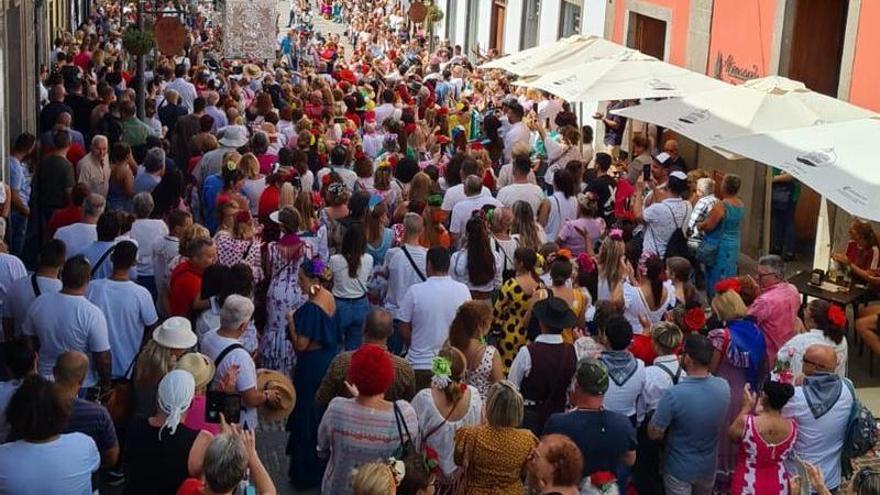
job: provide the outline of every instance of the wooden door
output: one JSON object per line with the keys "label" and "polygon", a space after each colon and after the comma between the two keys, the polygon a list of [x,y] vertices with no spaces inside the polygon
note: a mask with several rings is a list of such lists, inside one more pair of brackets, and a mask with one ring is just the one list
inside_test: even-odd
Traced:
{"label": "wooden door", "polygon": [[492,8],[490,35],[490,48],[496,49],[499,53],[503,53],[505,23],[506,13],[506,8],[504,0],[494,0]]}
{"label": "wooden door", "polygon": [[657,58],[663,61],[665,49],[666,22],[637,13],[632,13],[632,21],[634,22],[630,47],[638,50],[646,54]]}
{"label": "wooden door", "polygon": [[837,94],[848,5],[848,0],[797,0],[796,5],[788,65],[788,78],[804,82],[810,89],[836,98]]}

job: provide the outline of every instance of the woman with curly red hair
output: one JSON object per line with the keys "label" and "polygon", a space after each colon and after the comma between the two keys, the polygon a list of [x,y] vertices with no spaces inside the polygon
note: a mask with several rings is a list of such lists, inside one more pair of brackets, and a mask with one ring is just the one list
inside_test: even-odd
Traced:
{"label": "woman with curly red hair", "polygon": [[403,439],[411,439],[417,449],[420,443],[419,424],[414,408],[405,401],[388,402],[383,396],[393,382],[394,372],[392,362],[386,350],[371,344],[365,344],[353,353],[347,375],[347,382],[354,398],[337,397],[332,400],[322,418],[318,432],[318,454],[329,457],[322,484],[322,493],[352,494],[351,472],[355,467],[366,463],[391,457],[400,446]]}

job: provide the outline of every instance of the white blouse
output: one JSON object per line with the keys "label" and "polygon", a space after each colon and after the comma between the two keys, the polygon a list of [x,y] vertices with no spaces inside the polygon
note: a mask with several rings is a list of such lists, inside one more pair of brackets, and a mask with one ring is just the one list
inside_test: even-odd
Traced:
{"label": "white blouse", "polygon": [[[777,369],[785,363],[789,363],[793,378],[803,375],[803,359],[807,348],[816,344],[827,345],[834,349],[837,359],[836,373],[842,378],[846,377],[847,371],[848,348],[845,336],[839,344],[835,344],[832,340],[825,336],[821,329],[813,329],[805,333],[798,334],[786,342],[779,350],[777,354]],[[778,374],[774,372],[772,377],[778,380]]]}
{"label": "white blouse", "polygon": [[624,308],[624,317],[629,321],[632,326],[634,333],[642,333],[642,326],[639,320],[640,316],[645,315],[652,326],[660,322],[668,311],[675,306],[676,300],[675,292],[674,288],[669,281],[665,282],[663,286],[667,293],[666,298],[663,302],[657,309],[652,311],[648,306],[645,298],[639,286],[631,285],[628,281],[624,281],[623,286]]}
{"label": "white blouse", "polygon": [[502,281],[502,273],[504,266],[504,261],[503,254],[498,251],[493,251],[495,263],[495,276],[487,283],[480,285],[476,285],[470,281],[468,271],[468,259],[467,248],[465,247],[452,254],[450,262],[450,276],[454,280],[464,284],[472,291],[487,292],[491,292],[500,288]]}
{"label": "white blouse", "polygon": [[424,441],[424,445],[432,447],[437,453],[441,470],[446,477],[452,476],[457,468],[453,459],[455,433],[459,428],[480,424],[483,404],[478,391],[475,387],[468,385],[469,397],[460,400],[469,400],[468,410],[463,417],[455,421],[449,420],[444,422],[444,416],[438,410],[433,398],[431,388],[421,390],[416,394],[411,403],[419,419],[419,430],[423,436],[432,433]]}

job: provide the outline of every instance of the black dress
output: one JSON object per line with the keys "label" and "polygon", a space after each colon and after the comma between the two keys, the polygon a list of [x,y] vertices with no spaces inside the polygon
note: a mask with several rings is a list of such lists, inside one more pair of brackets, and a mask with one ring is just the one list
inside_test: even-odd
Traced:
{"label": "black dress", "polygon": [[146,419],[137,419],[129,426],[126,437],[125,466],[126,480],[125,495],[167,494],[174,495],[182,483],[189,477],[188,465],[189,453],[199,433],[200,432],[179,424],[173,436],[168,428],[164,429],[160,441],[159,434],[160,428],[150,425]]}

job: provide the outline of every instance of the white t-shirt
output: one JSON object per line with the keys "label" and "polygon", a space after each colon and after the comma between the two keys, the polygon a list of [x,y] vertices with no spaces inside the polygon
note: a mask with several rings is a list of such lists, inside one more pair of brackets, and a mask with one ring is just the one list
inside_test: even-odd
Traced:
{"label": "white t-shirt", "polygon": [[53,367],[59,355],[70,350],[81,351],[90,358],[90,370],[82,385],[86,388],[94,386],[97,382],[97,373],[91,358],[91,353],[110,351],[110,346],[106,319],[101,310],[83,296],[69,295],[59,292],[43,294],[34,301],[27,314],[22,330],[23,335],[37,337],[40,343],[39,358],[39,373],[49,379],[53,379]]}
{"label": "white t-shirt", "polygon": [[10,431],[10,427],[5,418],[5,411],[12,396],[21,384],[23,380],[10,380],[6,381],[0,382],[0,444],[6,442]]}
{"label": "white t-shirt", "polygon": [[787,341],[779,350],[777,354],[777,362],[788,362],[790,365],[790,370],[795,378],[803,374],[803,359],[807,348],[815,344],[826,345],[834,349],[837,359],[837,365],[834,372],[844,379],[847,373],[848,347],[846,337],[842,339],[840,344],[836,344],[819,329],[812,329],[807,332],[796,335]]}
{"label": "white t-shirt", "polygon": [[[463,184],[458,184],[449,188],[445,191],[442,204],[441,209],[445,211],[453,211],[455,205],[460,202],[468,198],[465,193]],[[491,191],[487,188],[483,186],[479,197],[491,196]]]}
{"label": "white t-shirt", "polygon": [[100,455],[93,439],[82,433],[61,434],[56,440],[45,443],[30,443],[21,440],[0,445],[0,493],[9,495],[44,494],[90,495],[92,493],[91,476],[100,466]]}
{"label": "white t-shirt", "polygon": [[503,152],[504,162],[507,163],[511,161],[511,156],[514,145],[518,142],[524,142],[525,144],[529,144],[531,139],[531,133],[522,121],[521,121],[511,125],[504,135],[503,140]]}
{"label": "white t-shirt", "polygon": [[157,300],[159,307],[160,314],[167,314],[168,310],[164,306],[165,295],[168,290],[167,284],[168,280],[169,268],[173,261],[179,257],[179,238],[170,235],[166,235],[152,242],[152,250],[153,272],[158,295]]}
{"label": "white t-shirt", "polygon": [[98,279],[89,284],[87,299],[100,309],[106,318],[112,358],[112,378],[122,378],[133,361],[143,340],[144,328],[157,323],[158,317],[150,294],[147,289],[131,281],[117,281],[109,279]]}
{"label": "white t-shirt", "polygon": [[456,203],[452,210],[449,233],[461,236],[466,232],[466,224],[471,217],[474,210],[478,210],[487,205],[492,205],[498,207],[503,206],[501,202],[496,199],[484,188],[484,192],[477,196],[467,198]]}
{"label": "white t-shirt", "polygon": [[[217,368],[212,382],[216,386],[225,374],[229,366],[238,365],[239,373],[236,383],[236,390],[240,393],[257,387],[256,369],[253,359],[245,349],[235,349],[227,354]],[[213,363],[224,349],[233,344],[242,342],[231,338],[220,336],[215,329],[202,335],[200,346],[200,352],[206,355]],[[258,426],[257,408],[245,407],[241,416],[241,425],[247,424],[252,431]]]}
{"label": "white t-shirt", "polygon": [[652,204],[644,210],[643,216],[646,223],[644,239],[643,250],[664,257],[669,240],[676,228],[680,228],[685,235],[688,221],[691,211],[690,203],[679,198],[668,198],[659,203]]}
{"label": "white t-shirt", "polygon": [[546,226],[544,228],[547,238],[555,241],[561,227],[568,220],[572,220],[577,218],[578,209],[576,196],[572,196],[566,199],[564,193],[557,191],[549,199],[550,208]]}
{"label": "white t-shirt", "polygon": [[367,286],[369,277],[373,270],[373,259],[372,255],[364,253],[361,258],[361,261],[356,278],[350,278],[348,270],[348,264],[344,256],[340,254],[333,255],[330,259],[329,265],[333,273],[333,277],[334,281],[332,293],[336,297],[352,299],[363,297],[367,291]]}
{"label": "white t-shirt", "polygon": [[6,301],[8,292],[13,283],[18,280],[27,276],[27,272],[23,263],[18,257],[5,253],[0,253],[0,314],[4,317],[10,317],[11,315],[8,310]]}
{"label": "white t-shirt", "polygon": [[[6,299],[3,305],[3,316],[14,319],[15,336],[19,337],[28,310],[33,302],[37,297],[33,289],[31,277],[25,276],[15,281],[7,288]],[[56,292],[60,292],[62,285],[60,279],[37,276],[36,281],[40,294]]]}
{"label": "white t-shirt", "polygon": [[454,318],[459,306],[470,299],[470,292],[466,286],[446,276],[429,277],[427,281],[413,285],[406,293],[400,306],[398,317],[401,321],[410,323],[412,327],[411,343],[406,358],[415,369],[420,370],[430,369],[432,359],[436,356],[449,334],[449,326]]}
{"label": "white t-shirt", "polygon": [[134,221],[129,234],[131,238],[135,240],[138,246],[146,246],[138,249],[137,258],[137,270],[138,276],[154,276],[153,251],[150,247],[158,239],[169,233],[166,223],[164,221],[156,219],[139,219]]}
{"label": "white t-shirt", "polygon": [[400,247],[390,248],[385,257],[385,271],[388,275],[387,289],[384,306],[391,314],[393,318],[398,319],[399,307],[407,291],[410,287],[423,281],[403,251],[404,246],[423,277],[427,277],[426,266],[426,259],[427,249],[420,246],[407,245]]}
{"label": "white t-shirt", "polygon": [[66,247],[66,256],[68,259],[82,252],[84,248],[97,240],[97,236],[96,225],[79,222],[59,228],[54,234],[54,238],[63,241]]}
{"label": "white t-shirt", "polygon": [[[817,466],[824,475],[826,486],[832,490],[840,486],[841,482],[840,456],[849,419],[853,398],[846,385],[842,384],[843,388],[837,401],[831,409],[817,419],[812,414],[802,387],[796,387],[794,395],[781,411],[783,416],[793,418],[799,426],[792,459],[796,456]],[[793,475],[797,473],[794,463],[787,460],[786,465],[787,472]]]}
{"label": "white t-shirt", "polygon": [[501,188],[498,192],[497,199],[507,207],[512,207],[515,202],[520,201],[525,201],[531,205],[533,212],[536,216],[540,206],[545,197],[543,190],[537,185],[529,183],[521,184],[513,183]]}

